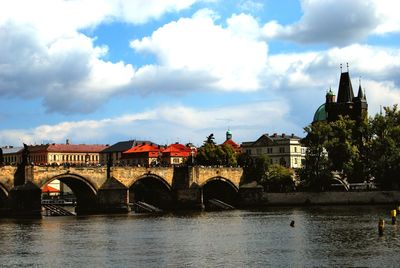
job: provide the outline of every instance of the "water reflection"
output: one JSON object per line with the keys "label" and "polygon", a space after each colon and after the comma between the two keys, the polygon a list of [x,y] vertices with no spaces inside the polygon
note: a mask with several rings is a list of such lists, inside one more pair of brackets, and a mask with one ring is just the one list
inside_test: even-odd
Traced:
{"label": "water reflection", "polygon": [[[397,266],[395,251],[399,246],[398,231],[397,225],[391,226],[388,214],[389,208],[384,206],[370,207],[342,207],[282,208],[272,208],[261,211],[241,211],[185,213],[154,215],[136,214],[105,216],[65,217],[46,217],[41,220],[20,220],[0,219],[0,262],[6,266],[39,266],[54,267],[65,266],[80,267],[95,266],[108,267],[123,266],[146,267],[211,267],[222,266],[227,267],[294,266],[300,267],[319,266],[361,266],[365,267],[388,266]],[[379,217],[387,217],[384,236],[378,237],[377,225]],[[296,227],[288,226],[293,219]]]}

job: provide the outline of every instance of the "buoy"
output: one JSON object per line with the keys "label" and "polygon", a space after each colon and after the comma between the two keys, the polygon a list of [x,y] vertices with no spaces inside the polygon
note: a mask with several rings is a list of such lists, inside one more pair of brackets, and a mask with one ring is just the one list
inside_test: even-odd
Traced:
{"label": "buoy", "polygon": [[383,235],[384,225],[385,221],[383,219],[379,219],[378,226],[378,231],[380,236]]}
{"label": "buoy", "polygon": [[294,227],[295,223],[295,221],[293,219],[290,224],[291,227]]}
{"label": "buoy", "polygon": [[396,224],[396,215],[397,217],[396,209],[392,210],[391,211],[392,224]]}

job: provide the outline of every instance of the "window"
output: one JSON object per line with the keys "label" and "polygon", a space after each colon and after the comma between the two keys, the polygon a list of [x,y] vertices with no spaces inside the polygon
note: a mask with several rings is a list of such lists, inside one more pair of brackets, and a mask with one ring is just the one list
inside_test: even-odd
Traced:
{"label": "window", "polygon": [[246,153],[249,155],[251,155],[251,149],[246,149]]}
{"label": "window", "polygon": [[294,147],[294,152],[297,153],[297,147]]}
{"label": "window", "polygon": [[272,147],[268,147],[267,150],[267,152],[268,154],[272,154]]}
{"label": "window", "polygon": [[285,148],[283,147],[279,147],[279,153],[285,153]]}
{"label": "window", "polygon": [[257,148],[256,150],[256,154],[259,155],[261,155],[262,150],[260,149],[262,148]]}
{"label": "window", "polygon": [[297,166],[298,162],[297,158],[294,158],[294,162]]}

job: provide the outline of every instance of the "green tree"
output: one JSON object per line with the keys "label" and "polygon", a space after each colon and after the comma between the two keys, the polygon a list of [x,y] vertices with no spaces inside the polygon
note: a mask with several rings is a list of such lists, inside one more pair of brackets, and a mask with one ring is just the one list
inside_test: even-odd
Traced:
{"label": "green tree", "polygon": [[365,161],[365,156],[366,150],[363,148],[367,145],[363,143],[365,132],[364,126],[357,122],[346,117],[341,117],[340,115],[339,119],[333,122],[329,123],[331,130],[329,137],[324,146],[326,148],[330,162],[330,170],[340,172],[345,179],[356,182],[365,179],[365,168],[363,165],[363,161]]}
{"label": "green tree", "polygon": [[269,168],[266,176],[262,179],[260,183],[262,184],[267,191],[274,192],[286,192],[291,191],[293,190],[295,186],[294,179],[294,175],[295,175],[293,170],[278,164],[274,164],[270,166],[269,167]]}
{"label": "green tree", "polygon": [[239,156],[239,165],[243,167],[244,174],[245,180],[246,182],[250,182],[255,181],[259,182],[264,179],[267,175],[270,163],[268,156],[262,155],[260,155],[256,157],[252,157],[245,153],[244,153]]}
{"label": "green tree", "polygon": [[307,148],[304,166],[299,172],[302,185],[307,189],[319,191],[326,189],[332,176],[329,168],[330,164],[325,146],[329,140],[332,129],[329,123],[325,121],[320,121],[310,125],[304,129],[307,134],[303,141],[304,144]]}
{"label": "green tree", "polygon": [[400,112],[396,104],[392,107],[394,108],[384,107],[385,115],[377,114],[371,121],[371,146],[370,155],[371,173],[381,185],[383,188],[390,189],[393,187],[398,187],[400,183]]}
{"label": "green tree", "polygon": [[210,134],[204,142],[204,143],[199,149],[196,158],[196,163],[200,165],[213,166],[213,165],[236,166],[237,164],[236,154],[232,147],[228,145],[215,145],[213,134]]}

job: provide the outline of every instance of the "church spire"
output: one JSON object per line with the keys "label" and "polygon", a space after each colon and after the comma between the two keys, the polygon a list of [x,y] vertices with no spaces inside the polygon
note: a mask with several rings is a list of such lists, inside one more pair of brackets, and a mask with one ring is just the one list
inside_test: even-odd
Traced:
{"label": "church spire", "polygon": [[[339,85],[337,101],[339,103],[343,103],[352,102],[354,97],[354,95],[348,69],[348,63],[347,66],[347,72],[341,72],[340,80]],[[342,66],[341,69],[342,71]]]}
{"label": "church spire", "polygon": [[360,100],[365,101],[366,101],[366,98],[365,93],[361,86],[361,78],[359,78],[359,85],[358,94],[357,96]]}

